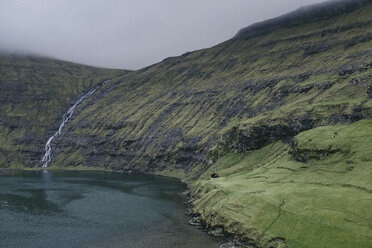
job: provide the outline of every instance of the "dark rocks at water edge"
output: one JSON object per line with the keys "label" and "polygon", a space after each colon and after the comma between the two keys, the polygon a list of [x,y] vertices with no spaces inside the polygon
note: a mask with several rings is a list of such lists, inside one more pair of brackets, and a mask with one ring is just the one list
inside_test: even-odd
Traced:
{"label": "dark rocks at water edge", "polygon": [[201,221],[201,217],[193,217],[188,223],[193,226],[201,227],[202,225]]}
{"label": "dark rocks at water edge", "polygon": [[[212,227],[204,222],[202,220],[200,216],[194,216],[189,221],[189,225],[194,226],[200,229],[202,229],[210,235],[215,237],[219,237],[220,238],[225,237],[229,238],[230,235],[226,235],[223,228],[221,227]],[[242,247],[241,245],[243,244],[241,240],[239,239],[232,239],[234,240],[228,242],[221,245],[220,248],[227,248]]]}
{"label": "dark rocks at water edge", "polygon": [[234,248],[239,246],[236,246],[234,242],[228,242],[223,244],[218,248]]}
{"label": "dark rocks at water edge", "polygon": [[[219,246],[225,248],[242,247],[242,245],[246,243],[241,239],[237,237],[233,238],[235,236],[225,232],[223,226],[213,227],[203,220],[201,216],[193,212],[192,208],[188,208],[190,209],[187,209],[186,214],[191,217],[191,218],[188,223],[190,225],[202,230],[212,236],[220,238],[225,238],[229,241]],[[190,199],[187,203],[190,207],[192,204],[192,199]]]}

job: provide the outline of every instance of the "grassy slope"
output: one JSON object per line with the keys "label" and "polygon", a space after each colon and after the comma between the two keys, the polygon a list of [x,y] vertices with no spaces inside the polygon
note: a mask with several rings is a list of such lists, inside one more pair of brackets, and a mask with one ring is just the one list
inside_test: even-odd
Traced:
{"label": "grassy slope", "polygon": [[[367,119],[351,125],[330,126],[320,127],[301,133],[295,137],[296,149],[292,149],[289,145],[279,142],[271,144],[265,147],[247,154],[239,154],[231,153],[222,158],[210,168],[216,168],[222,178],[209,180],[208,172],[204,174],[200,180],[193,184],[193,192],[196,196],[195,202],[195,211],[202,215],[205,220],[216,226],[224,226],[226,231],[232,233],[240,233],[246,238],[257,240],[263,245],[274,244],[273,238],[278,237],[285,238],[288,247],[346,247],[369,247],[372,243],[372,214],[370,210],[372,205],[372,119]],[[299,154],[304,153],[310,154],[305,162],[299,162],[292,157],[294,150]],[[275,248],[281,243],[277,240]]]}
{"label": "grassy slope", "polygon": [[[67,132],[53,166],[85,165],[130,170],[152,171],[163,170],[171,171],[182,169],[188,172],[202,161],[208,150],[214,146],[225,132],[236,126],[243,129],[249,129],[251,125],[278,123],[286,125],[288,119],[296,121],[302,118],[308,118],[316,126],[334,123],[349,123],[372,114],[372,102],[368,92],[368,85],[371,79],[372,47],[370,14],[372,10],[372,4],[352,13],[341,15],[328,20],[285,29],[281,29],[266,35],[245,40],[230,40],[214,47],[167,59],[162,62],[118,79],[115,86],[99,101],[91,105],[75,119],[73,124]],[[355,109],[361,109],[360,116],[355,117]],[[88,144],[98,144],[94,146],[83,145]]]}
{"label": "grassy slope", "polygon": [[101,69],[46,58],[0,55],[0,99],[1,103],[0,112],[0,167],[11,167],[34,166],[36,160],[40,159],[43,146],[51,132],[57,129],[62,115],[76,98],[77,96],[107,79],[115,76],[122,75],[125,71]]}

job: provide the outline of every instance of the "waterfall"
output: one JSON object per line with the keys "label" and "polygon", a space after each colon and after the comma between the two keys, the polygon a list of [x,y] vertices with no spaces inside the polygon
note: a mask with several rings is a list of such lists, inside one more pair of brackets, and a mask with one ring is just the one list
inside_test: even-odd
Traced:
{"label": "waterfall", "polygon": [[51,161],[52,148],[51,145],[53,140],[59,135],[60,135],[67,122],[69,121],[73,114],[76,109],[77,108],[86,102],[93,93],[108,82],[111,80],[106,80],[104,83],[92,89],[77,100],[73,106],[69,108],[67,112],[63,115],[63,118],[58,130],[58,131],[51,136],[46,143],[44,148],[45,152],[40,162],[41,163],[43,168],[49,167],[48,166]]}

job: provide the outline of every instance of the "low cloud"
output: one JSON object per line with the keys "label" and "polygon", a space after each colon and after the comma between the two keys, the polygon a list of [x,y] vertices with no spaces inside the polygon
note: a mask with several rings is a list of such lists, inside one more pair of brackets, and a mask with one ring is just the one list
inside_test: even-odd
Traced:
{"label": "low cloud", "polygon": [[283,14],[304,5],[321,2],[321,0],[283,0],[279,1],[269,0],[166,0],[78,0],[0,0],[0,51],[37,54],[96,66],[112,68],[138,69],[162,60],[167,57],[179,55],[185,52],[212,46],[233,37],[238,30],[250,24]]}

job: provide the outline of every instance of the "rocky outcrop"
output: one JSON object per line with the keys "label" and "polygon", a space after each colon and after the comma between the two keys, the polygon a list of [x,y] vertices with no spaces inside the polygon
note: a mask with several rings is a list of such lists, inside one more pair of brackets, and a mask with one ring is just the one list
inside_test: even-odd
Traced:
{"label": "rocky outcrop", "polygon": [[240,129],[239,127],[235,127],[228,132],[224,136],[224,141],[227,148],[237,153],[245,153],[249,151],[254,150],[261,148],[269,143],[294,136],[300,132],[311,128],[314,124],[309,120],[303,120],[298,123],[301,125],[290,124],[286,125],[284,124],[251,126],[245,129]]}
{"label": "rocky outcrop", "polygon": [[312,159],[320,160],[324,160],[325,159],[330,155],[341,151],[337,148],[333,148],[331,145],[327,147],[321,149],[313,148],[314,149],[300,147],[296,141],[295,140],[292,144],[292,148],[290,152],[291,155],[294,160],[305,163]]}
{"label": "rocky outcrop", "polygon": [[[232,128],[223,135],[216,147],[210,150],[206,159],[206,162],[210,164],[213,163],[228,152],[241,153],[246,153],[250,151],[259,149],[270,143],[280,140],[287,142],[292,142],[292,138],[299,133],[312,128],[317,125],[317,120],[313,119],[309,114],[296,120],[268,120],[264,123],[249,124],[241,124]],[[272,124],[265,124],[265,123],[271,123]]]}

